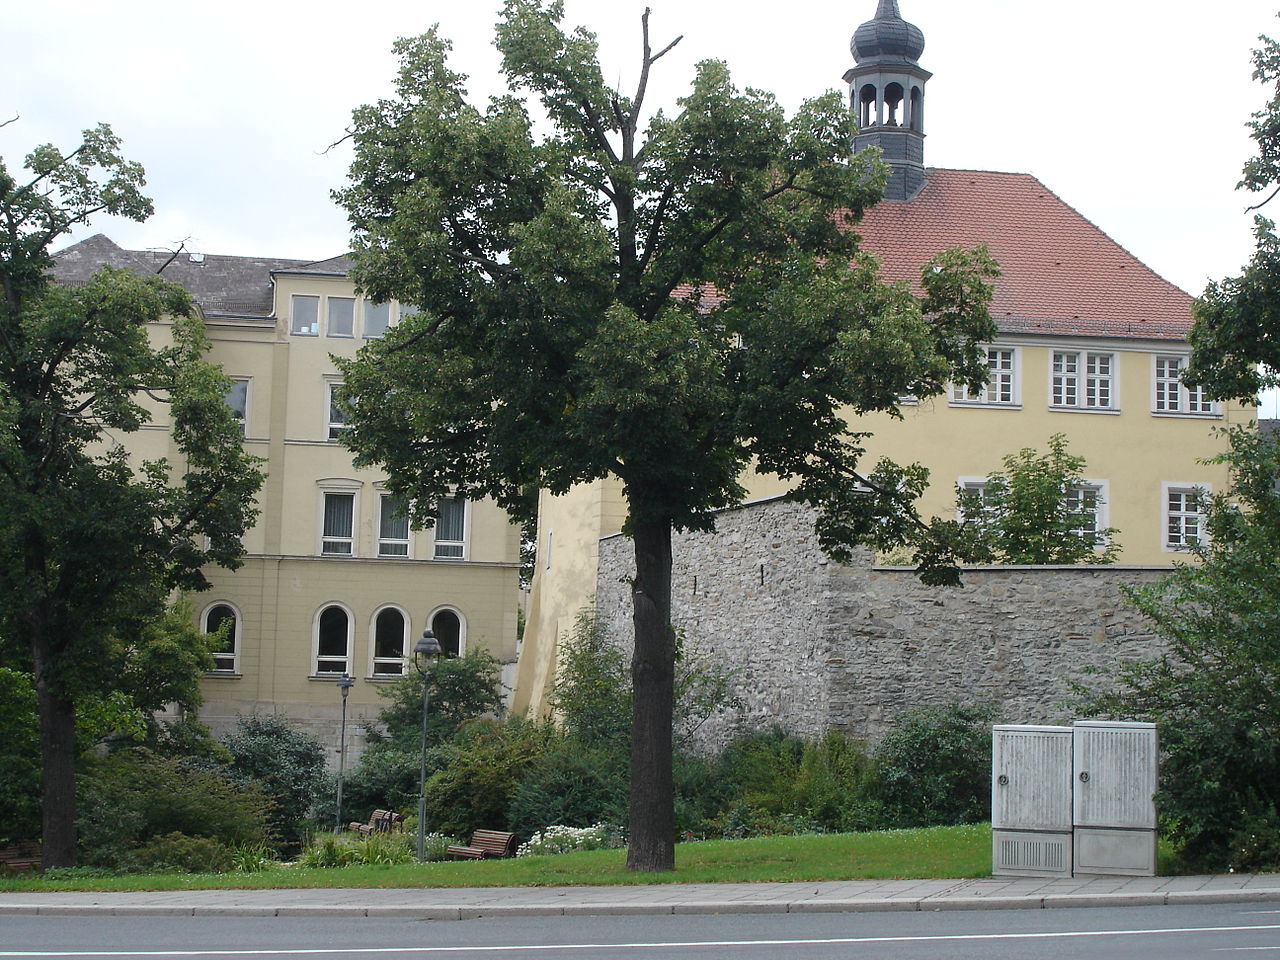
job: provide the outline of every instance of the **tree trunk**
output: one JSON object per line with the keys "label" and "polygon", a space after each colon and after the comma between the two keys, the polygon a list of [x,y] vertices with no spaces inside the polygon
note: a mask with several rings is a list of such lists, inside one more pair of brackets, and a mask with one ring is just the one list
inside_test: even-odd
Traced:
{"label": "tree trunk", "polygon": [[40,729],[40,744],[42,764],[42,859],[45,867],[75,866],[76,838],[75,765],[76,761],[75,708],[70,700],[56,694],[50,687],[46,660],[38,640],[33,643],[33,657]]}
{"label": "tree trunk", "polygon": [[632,589],[635,642],[632,669],[634,704],[631,750],[628,869],[659,872],[674,869],[674,791],[672,769],[672,730],[675,642],[670,620],[672,559],[670,520],[637,521],[632,518],[636,574]]}

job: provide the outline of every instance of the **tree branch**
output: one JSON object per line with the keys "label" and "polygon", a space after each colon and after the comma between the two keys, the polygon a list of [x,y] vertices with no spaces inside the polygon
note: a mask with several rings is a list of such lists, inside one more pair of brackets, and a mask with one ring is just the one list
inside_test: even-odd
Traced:
{"label": "tree branch", "polygon": [[1280,193],[1280,185],[1278,185],[1276,189],[1264,200],[1257,204],[1247,207],[1244,212],[1247,213],[1261,208],[1266,205]]}

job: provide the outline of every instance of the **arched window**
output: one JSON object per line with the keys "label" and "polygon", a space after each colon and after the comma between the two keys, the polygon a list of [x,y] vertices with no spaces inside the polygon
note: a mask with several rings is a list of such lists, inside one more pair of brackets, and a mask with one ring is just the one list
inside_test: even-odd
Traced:
{"label": "arched window", "polygon": [[213,671],[218,672],[236,672],[239,647],[240,619],[234,607],[226,603],[217,603],[206,609],[203,619],[203,632],[208,633],[216,633],[226,626],[226,636],[213,651],[214,664]]}
{"label": "arched window", "polygon": [[351,618],[342,606],[330,605],[322,611],[316,621],[316,674],[341,674],[350,672]]}
{"label": "arched window", "polygon": [[867,83],[859,90],[859,102],[858,122],[860,127],[864,129],[878,124],[878,112],[876,104],[877,92],[875,86]]}
{"label": "arched window", "polygon": [[904,91],[902,85],[895,82],[888,85],[885,89],[884,97],[887,114],[884,121],[886,126],[894,127],[899,125],[899,112],[904,96]]}
{"label": "arched window", "polygon": [[374,619],[373,638],[373,676],[402,676],[405,668],[407,643],[409,634],[407,618],[399,608],[387,607],[378,612]]}
{"label": "arched window", "polygon": [[462,653],[465,636],[465,628],[460,616],[456,611],[449,609],[441,609],[432,615],[430,627],[439,642],[443,653],[447,656],[458,656]]}
{"label": "arched window", "polygon": [[911,93],[909,123],[910,129],[917,132],[923,132],[923,118],[922,114],[923,106],[923,93],[921,88],[913,86]]}

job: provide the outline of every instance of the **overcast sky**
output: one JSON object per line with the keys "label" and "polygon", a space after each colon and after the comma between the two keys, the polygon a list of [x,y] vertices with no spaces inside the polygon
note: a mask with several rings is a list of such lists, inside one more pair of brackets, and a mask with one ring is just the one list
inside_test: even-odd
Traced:
{"label": "overcast sky", "polygon": [[[181,3],[152,0],[49,0],[8,6],[0,71],[0,121],[16,114],[21,120],[0,129],[0,153],[12,168],[35,143],[75,144],[79,129],[106,120],[124,140],[125,154],[145,165],[157,214],[145,225],[101,219],[75,238],[102,231],[127,248],[171,248],[184,238],[195,251],[320,259],[346,249],[346,222],[328,197],[344,180],[350,153],[325,148],[342,137],[353,106],[387,95],[396,64],[389,47],[397,36],[420,33],[436,21],[455,44],[454,68],[470,75],[472,96],[483,99],[502,88],[491,40],[500,0],[366,0],[358,4],[272,0]],[[1233,190],[1251,146],[1243,124],[1265,101],[1265,90],[1250,79],[1249,53],[1260,33],[1275,32],[1276,0],[1075,0],[1071,4],[1024,0],[900,0],[903,16],[923,29],[928,44],[920,63],[935,74],[927,89],[925,162],[934,166],[1029,172],[1159,272],[1194,294],[1208,279],[1236,271],[1250,253],[1248,197]],[[727,60],[737,83],[773,90],[789,110],[811,95],[842,86],[851,33],[875,12],[875,0],[736,0],[650,0],[655,46],[681,33],[684,41],[660,65],[649,103],[670,105],[686,87],[695,62],[709,57]],[[606,77],[628,90],[635,82],[641,2],[568,0],[567,23],[584,23],[600,35]]]}

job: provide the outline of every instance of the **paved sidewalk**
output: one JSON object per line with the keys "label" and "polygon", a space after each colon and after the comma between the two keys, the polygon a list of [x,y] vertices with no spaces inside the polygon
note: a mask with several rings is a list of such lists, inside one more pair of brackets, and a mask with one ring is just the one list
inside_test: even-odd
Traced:
{"label": "paved sidewalk", "polygon": [[0,917],[11,914],[76,915],[298,916],[303,915],[390,917],[445,920],[501,916],[570,916],[574,915],[853,912],[904,910],[1012,909],[1226,902],[1280,902],[1280,874],[1135,878],[1054,879],[1006,878],[735,884],[679,884],[577,887],[216,890],[141,892],[30,892],[0,893]]}

